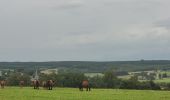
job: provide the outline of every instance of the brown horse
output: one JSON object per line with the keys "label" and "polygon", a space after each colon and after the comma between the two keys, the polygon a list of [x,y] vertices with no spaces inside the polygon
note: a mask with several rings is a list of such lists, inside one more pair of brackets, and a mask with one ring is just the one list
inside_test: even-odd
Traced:
{"label": "brown horse", "polygon": [[54,83],[54,81],[50,80],[48,80],[46,85],[47,85],[48,90],[52,90]]}
{"label": "brown horse", "polygon": [[54,81],[50,80],[46,81],[43,81],[42,83],[43,87],[49,90],[52,90],[54,83]]}
{"label": "brown horse", "polygon": [[79,90],[82,91],[83,91],[83,88],[86,88],[86,91],[91,91],[91,88],[88,80],[82,80],[84,81],[80,82],[79,86]]}
{"label": "brown horse", "polygon": [[20,81],[19,84],[20,88],[23,88],[24,85],[24,81]]}
{"label": "brown horse", "polygon": [[40,82],[38,81],[40,80],[36,80],[32,81],[34,88],[35,89],[39,89]]}
{"label": "brown horse", "polygon": [[1,81],[0,82],[1,88],[4,88],[5,84],[5,81],[3,80]]}

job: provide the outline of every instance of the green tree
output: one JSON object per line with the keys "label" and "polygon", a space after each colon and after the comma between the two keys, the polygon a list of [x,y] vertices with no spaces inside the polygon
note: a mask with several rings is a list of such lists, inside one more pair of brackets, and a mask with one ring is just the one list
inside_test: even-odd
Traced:
{"label": "green tree", "polygon": [[108,71],[104,73],[104,75],[103,79],[105,83],[105,86],[108,88],[116,88],[118,86],[119,82],[119,81],[116,76],[114,71],[112,70],[110,71]]}
{"label": "green tree", "polygon": [[20,84],[19,83],[20,81],[24,81],[24,82],[26,86],[30,85],[30,76],[29,75],[17,72],[13,73],[11,73],[7,79],[7,81],[8,85],[12,86],[16,86]]}

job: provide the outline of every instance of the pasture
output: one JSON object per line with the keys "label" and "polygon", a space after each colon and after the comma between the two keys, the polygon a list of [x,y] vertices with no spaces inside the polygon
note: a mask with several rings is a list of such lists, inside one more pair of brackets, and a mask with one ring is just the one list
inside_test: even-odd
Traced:
{"label": "pasture", "polygon": [[170,78],[162,78],[164,79],[154,80],[154,82],[159,83],[170,83]]}
{"label": "pasture", "polygon": [[94,89],[90,92],[84,91],[82,92],[75,88],[55,88],[52,90],[45,90],[41,88],[40,90],[35,90],[30,87],[21,88],[17,87],[7,87],[4,89],[0,89],[0,100],[170,100],[170,92],[168,91],[161,91],[143,90],[128,90],[110,89]]}

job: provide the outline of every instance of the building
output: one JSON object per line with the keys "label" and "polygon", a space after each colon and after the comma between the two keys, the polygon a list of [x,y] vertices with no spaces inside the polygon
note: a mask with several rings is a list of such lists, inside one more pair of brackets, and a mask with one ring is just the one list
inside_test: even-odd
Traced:
{"label": "building", "polygon": [[34,74],[31,78],[31,81],[35,80],[39,80],[39,78],[38,73],[37,68]]}

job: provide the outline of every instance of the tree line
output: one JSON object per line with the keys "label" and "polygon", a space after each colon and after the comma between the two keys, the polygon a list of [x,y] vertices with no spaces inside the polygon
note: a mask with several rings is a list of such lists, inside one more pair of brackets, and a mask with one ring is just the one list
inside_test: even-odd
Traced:
{"label": "tree line", "polygon": [[115,61],[105,62],[85,61],[63,61],[45,62],[0,62],[0,69],[25,69],[25,71],[30,71],[34,70],[35,66],[39,66],[41,68],[48,68],[46,69],[54,68],[67,70],[78,71],[87,73],[88,72],[102,72],[106,71],[110,69],[118,70],[130,72],[135,71],[140,71],[155,70],[159,69],[160,70],[170,70],[170,60],[142,60],[138,61]]}

